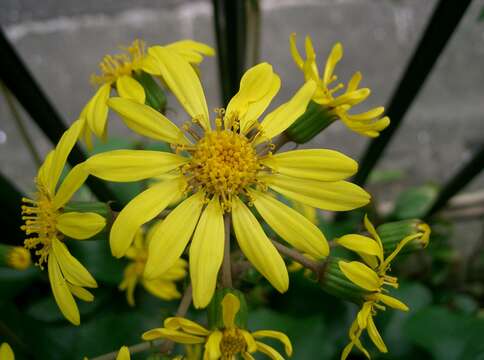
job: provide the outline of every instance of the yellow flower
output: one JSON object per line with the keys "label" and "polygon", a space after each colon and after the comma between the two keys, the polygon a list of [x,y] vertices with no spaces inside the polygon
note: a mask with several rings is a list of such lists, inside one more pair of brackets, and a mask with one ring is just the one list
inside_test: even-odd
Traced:
{"label": "yellow flower", "polygon": [[13,246],[0,244],[0,266],[5,266],[13,269],[20,270],[25,270],[32,265],[30,251],[26,249],[22,246]]}
{"label": "yellow flower", "polygon": [[122,346],[119,351],[116,357],[116,360],[129,360],[131,359],[129,349],[127,346]]}
{"label": "yellow flower", "polygon": [[68,156],[78,137],[82,126],[78,120],[64,134],[55,149],[49,153],[39,170],[36,178],[37,192],[34,199],[23,198],[22,219],[26,221],[22,228],[27,235],[35,234],[35,236],[25,239],[24,246],[28,249],[35,249],[35,254],[39,256],[37,263],[41,268],[47,261],[49,278],[55,299],[63,315],[76,326],[80,323],[79,312],[73,295],[85,301],[92,301],[94,296],[83,287],[97,287],[97,283],[83,265],[70,254],[64,242],[66,236],[73,239],[83,240],[91,237],[103,229],[105,225],[105,219],[96,213],[82,212],[64,212],[63,207],[84,182],[88,175],[84,168],[83,164],[75,165],[58,187],[60,176]]}
{"label": "yellow flower", "polygon": [[359,187],[343,180],[356,172],[357,165],[355,161],[336,151],[319,149],[291,151],[272,155],[270,139],[282,133],[303,113],[315,90],[315,82],[309,81],[288,101],[270,113],[259,124],[258,120],[280,88],[280,80],[268,63],[262,63],[248,70],[242,78],[239,92],[233,97],[225,111],[218,109],[214,129],[210,123],[206,101],[199,78],[193,68],[177,54],[165,48],[160,48],[160,59],[163,78],[190,116],[193,127],[187,125],[183,128],[193,141],[169,119],[149,107],[127,99],[113,98],[107,102],[133,130],[150,138],[169,142],[177,149],[176,154],[164,152],[135,150],[117,150],[96,155],[87,160],[86,167],[91,174],[110,181],[137,181],[177,170],[177,177],[157,184],[135,197],[120,213],[113,225],[110,236],[111,249],[114,256],[121,257],[126,253],[139,227],[163,211],[172,200],[183,194],[191,195],[177,206],[153,235],[145,271],[147,277],[154,278],[172,266],[180,256],[192,237],[189,256],[195,307],[206,307],[213,294],[224,253],[224,214],[230,213],[235,234],[241,250],[258,271],[281,293],[288,289],[288,275],[284,261],[264,232],[256,217],[246,204],[254,208],[279,236],[297,249],[320,258],[328,255],[329,249],[326,239],[319,229],[302,215],[275,199],[268,191],[273,190],[287,197],[314,207],[337,211],[349,210],[368,204],[370,195]]}
{"label": "yellow flower", "polygon": [[418,233],[407,236],[399,242],[394,251],[385,258],[382,242],[374,227],[365,215],[364,223],[365,227],[372,238],[356,234],[345,235],[337,240],[338,244],[359,254],[365,263],[354,261],[349,262],[339,261],[339,268],[349,280],[358,286],[368,291],[365,301],[349,331],[350,342],[345,348],[341,358],[345,360],[355,345],[369,358],[369,354],[358,339],[366,328],[372,341],[381,352],[387,352],[387,348],[374,323],[373,318],[379,310],[385,310],[385,305],[403,311],[408,311],[408,307],[400,301],[384,293],[389,291],[383,287],[387,285],[398,289],[398,278],[387,275],[391,262],[405,245],[423,234]]}
{"label": "yellow flower", "polygon": [[381,131],[389,125],[390,121],[388,117],[380,118],[384,111],[384,107],[377,107],[365,112],[358,114],[348,114],[352,107],[364,101],[370,94],[370,89],[366,88],[358,88],[362,76],[360,72],[356,72],[350,80],[344,92],[339,95],[335,94],[346,86],[342,82],[335,85],[330,85],[338,79],[334,72],[337,63],[342,59],[343,53],[343,46],[339,43],[335,44],[326,62],[322,76],[320,73],[316,61],[316,57],[311,38],[306,35],[305,44],[306,60],[303,59],[296,46],[296,34],[292,33],[290,37],[290,47],[292,56],[297,66],[303,71],[306,81],[314,80],[317,84],[317,89],[313,97],[313,101],[326,107],[331,115],[339,119],[351,130],[359,134],[370,137],[377,137]]}
{"label": "yellow flower", "polygon": [[131,261],[124,271],[124,276],[123,280],[119,286],[120,290],[126,290],[127,301],[131,306],[135,306],[134,295],[134,290],[139,281],[148,292],[161,299],[166,300],[172,300],[182,297],[176,287],[175,281],[183,279],[186,275],[186,269],[187,265],[186,261],[180,258],[172,267],[158,277],[153,279],[146,279],[143,275],[148,254],[148,246],[154,231],[157,227],[162,224],[159,222],[151,228],[145,236],[142,229],[139,230],[132,245],[127,251],[126,256]]}
{"label": "yellow flower", "polygon": [[[118,96],[145,104],[146,94],[144,88],[133,76],[136,72],[144,71],[155,76],[160,76],[158,60],[160,46],[149,47],[146,52],[146,45],[144,41],[137,39],[127,48],[122,48],[126,53],[114,55],[106,55],[100,64],[101,75],[91,75],[91,82],[100,87],[81,112],[80,118],[84,123],[82,135],[88,147],[92,147],[91,132],[100,138],[105,138],[107,134],[107,125],[108,107],[106,103],[110,96],[111,88],[116,89]],[[205,44],[190,40],[183,40],[164,46],[172,51],[174,51],[195,67],[203,60],[203,56],[214,56],[214,50]]]}
{"label": "yellow flower", "polygon": [[211,331],[194,322],[181,317],[172,317],[165,319],[163,328],[156,328],[145,332],[142,336],[143,340],[150,341],[159,338],[164,338],[176,342],[184,344],[205,344],[204,360],[234,360],[238,354],[245,360],[253,360],[254,358],[251,354],[257,351],[261,352],[268,356],[274,360],[280,360],[284,358],[274,348],[259,341],[257,339],[269,337],[278,340],[284,345],[286,354],[292,356],[292,346],[288,337],[283,333],[271,330],[262,330],[251,333],[244,329],[237,327],[235,323],[235,319],[240,307],[240,302],[238,298],[232,294],[227,294],[222,301],[223,321],[223,328],[215,329]]}
{"label": "yellow flower", "polygon": [[8,343],[5,342],[0,345],[0,359],[3,360],[15,360],[15,357],[13,351]]}

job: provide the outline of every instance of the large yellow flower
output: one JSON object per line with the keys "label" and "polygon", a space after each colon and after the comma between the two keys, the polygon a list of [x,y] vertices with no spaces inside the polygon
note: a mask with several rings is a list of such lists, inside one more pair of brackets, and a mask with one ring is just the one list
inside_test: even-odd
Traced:
{"label": "large yellow flower", "polygon": [[370,94],[370,89],[366,88],[358,88],[362,76],[360,72],[356,72],[352,77],[347,86],[345,91],[339,95],[335,94],[346,86],[342,83],[331,85],[338,79],[334,72],[337,63],[342,59],[343,53],[343,46],[339,43],[335,44],[326,62],[322,76],[320,74],[316,61],[316,54],[310,37],[306,36],[305,43],[306,59],[304,60],[300,54],[296,46],[296,36],[293,32],[290,37],[290,47],[293,58],[297,66],[303,71],[306,81],[314,80],[318,86],[313,98],[313,101],[326,107],[330,115],[340,119],[351,130],[359,134],[370,137],[377,137],[381,131],[389,125],[390,121],[388,117],[380,118],[384,111],[384,107],[377,107],[360,114],[348,114],[352,107],[364,101]]}
{"label": "large yellow flower", "polygon": [[262,330],[251,333],[244,329],[238,327],[235,322],[236,316],[240,308],[240,302],[238,298],[232,294],[226,294],[222,301],[223,323],[223,328],[215,329],[211,331],[192,321],[181,317],[172,317],[165,319],[163,328],[158,328],[147,331],[141,336],[144,340],[149,341],[160,338],[168,339],[172,341],[184,344],[205,344],[203,360],[235,360],[239,354],[245,360],[255,360],[251,354],[257,351],[263,353],[274,360],[280,360],[284,358],[272,347],[256,340],[262,338],[272,338],[280,341],[284,345],[286,354],[292,356],[292,346],[290,340],[284,333],[271,330]]}
{"label": "large yellow flower", "polygon": [[398,289],[398,278],[387,275],[391,262],[405,245],[422,236],[428,237],[430,230],[426,224],[420,233],[409,235],[400,241],[394,251],[385,258],[382,240],[369,220],[365,215],[364,223],[366,229],[373,238],[357,234],[348,234],[336,240],[338,244],[358,253],[365,262],[353,261],[349,262],[339,261],[339,268],[348,279],[358,286],[368,291],[365,301],[349,331],[350,342],[343,351],[341,359],[345,360],[355,345],[369,358],[369,354],[359,339],[362,333],[366,329],[372,341],[381,352],[387,352],[387,348],[376,327],[373,318],[379,310],[385,310],[385,305],[403,311],[408,311],[408,307],[400,301],[386,294],[385,284]]}
{"label": "large yellow flower", "polygon": [[83,124],[77,120],[64,134],[55,149],[49,153],[39,170],[36,178],[37,192],[34,199],[24,198],[22,209],[23,219],[26,223],[21,228],[29,235],[34,234],[34,236],[26,239],[24,244],[27,249],[35,249],[35,254],[39,256],[37,263],[41,268],[47,262],[50,282],[55,299],[63,315],[75,325],[79,325],[80,321],[79,312],[73,295],[85,301],[93,301],[93,295],[83,287],[96,288],[97,283],[83,265],[70,254],[64,242],[65,237],[81,240],[89,238],[103,229],[105,225],[105,219],[96,213],[82,212],[64,212],[63,207],[84,182],[88,175],[84,168],[83,164],[75,165],[58,187],[59,179],[67,158],[78,137]]}
{"label": "large yellow flower", "polygon": [[174,265],[160,276],[153,279],[146,279],[144,276],[144,271],[148,255],[148,246],[154,232],[161,224],[159,221],[157,224],[151,227],[145,236],[143,228],[139,230],[132,245],[126,253],[126,257],[131,260],[124,271],[124,276],[123,280],[119,286],[120,290],[126,290],[127,301],[131,306],[135,306],[134,295],[134,290],[140,281],[144,288],[153,295],[164,300],[172,300],[182,297],[178,291],[175,282],[182,279],[186,276],[186,269],[187,265],[186,261],[180,258]]}
{"label": "large yellow flower", "polygon": [[[144,104],[147,95],[143,87],[134,77],[135,73],[143,71],[156,76],[160,76],[158,62],[160,46],[151,46],[146,52],[146,46],[143,40],[136,40],[128,47],[123,49],[126,53],[105,56],[99,66],[102,74],[91,76],[91,82],[100,87],[81,112],[80,118],[84,124],[82,135],[87,145],[91,148],[91,132],[100,138],[105,138],[107,134],[107,125],[108,107],[106,102],[110,96],[111,89],[115,89],[118,96]],[[214,50],[207,45],[191,40],[182,40],[165,46],[178,54],[195,67],[199,65],[205,56],[214,56]]]}
{"label": "large yellow flower", "polygon": [[319,149],[287,151],[274,156],[270,140],[283,132],[303,113],[315,90],[315,82],[309,81],[288,101],[271,112],[259,124],[258,119],[279,90],[280,80],[268,63],[261,63],[248,70],[241,79],[239,92],[232,98],[226,110],[218,109],[214,129],[210,121],[205,97],[199,79],[193,68],[176,53],[166,48],[160,48],[160,71],[168,86],[191,117],[191,122],[183,127],[192,140],[170,120],[152,108],[128,99],[113,98],[108,101],[109,106],[117,112],[131,129],[150,138],[171,143],[177,149],[176,154],[163,152],[135,150],[118,150],[95,155],[86,161],[86,168],[94,175],[109,181],[135,181],[175,171],[177,177],[154,185],[137,196],[122,210],[113,225],[110,236],[111,251],[115,257],[123,256],[131,244],[139,227],[163,211],[172,200],[185,193],[190,196],[179,204],[165,219],[162,226],[153,234],[145,271],[146,276],[152,278],[160,275],[176,262],[193,236],[190,248],[190,274],[193,285],[194,303],[196,307],[205,307],[212,297],[224,251],[224,214],[230,214],[235,234],[240,248],[253,265],[280,293],[288,289],[288,275],[284,261],[264,232],[256,217],[246,204],[256,209],[261,216],[280,237],[299,250],[319,258],[326,256],[329,250],[325,237],[316,226],[299,213],[271,196],[268,190],[273,190],[291,199],[319,208],[337,211],[349,210],[368,204],[370,195],[359,187],[343,180],[356,172],[357,165],[355,161],[336,151]]}

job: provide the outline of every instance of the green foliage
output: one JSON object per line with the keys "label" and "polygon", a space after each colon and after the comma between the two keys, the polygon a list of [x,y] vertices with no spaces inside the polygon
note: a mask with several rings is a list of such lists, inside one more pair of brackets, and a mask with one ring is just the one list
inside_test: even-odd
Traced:
{"label": "green foliage", "polygon": [[401,193],[397,200],[391,217],[400,220],[412,218],[422,218],[429,209],[438,194],[438,188],[432,185],[425,185],[420,187],[410,188]]}

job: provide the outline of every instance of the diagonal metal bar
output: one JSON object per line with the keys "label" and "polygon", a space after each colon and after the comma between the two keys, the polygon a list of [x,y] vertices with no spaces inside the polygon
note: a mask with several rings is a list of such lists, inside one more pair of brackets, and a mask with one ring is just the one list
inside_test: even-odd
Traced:
{"label": "diagonal metal bar", "polygon": [[420,41],[389,103],[387,114],[391,120],[390,126],[381,133],[379,137],[372,141],[367,148],[360,162],[360,168],[353,181],[360,185],[364,185],[370,173],[381,157],[385,149],[401,123],[404,116],[419,92],[432,69],[472,0],[462,0],[456,1],[440,0],[436,7]]}
{"label": "diagonal metal bar", "polygon": [[443,208],[451,198],[467,185],[468,183],[484,169],[484,143],[477,152],[473,156],[471,160],[460,169],[454,177],[450,179],[448,183],[444,185],[438,196],[430,208],[424,218],[429,218]]}
{"label": "diagonal metal bar", "polygon": [[[10,43],[7,39],[2,29],[0,29],[0,78],[15,97],[52,143],[56,144],[66,129],[66,126],[58,113],[48,99]],[[106,184],[97,179],[90,177],[87,181],[88,186],[98,199],[102,201],[117,200],[115,196],[106,185]],[[85,160],[86,156],[78,145],[73,148],[69,158],[69,162],[74,165]]]}

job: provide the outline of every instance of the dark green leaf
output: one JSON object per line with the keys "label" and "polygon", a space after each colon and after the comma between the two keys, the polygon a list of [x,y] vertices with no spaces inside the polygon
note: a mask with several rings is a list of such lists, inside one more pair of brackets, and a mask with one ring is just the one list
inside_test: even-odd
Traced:
{"label": "dark green leaf", "polygon": [[392,217],[400,220],[412,218],[422,218],[430,207],[438,194],[438,189],[434,186],[428,185],[418,187],[409,189],[400,194],[396,202]]}

